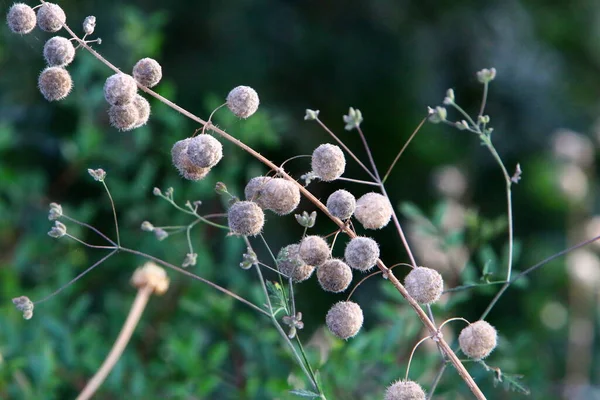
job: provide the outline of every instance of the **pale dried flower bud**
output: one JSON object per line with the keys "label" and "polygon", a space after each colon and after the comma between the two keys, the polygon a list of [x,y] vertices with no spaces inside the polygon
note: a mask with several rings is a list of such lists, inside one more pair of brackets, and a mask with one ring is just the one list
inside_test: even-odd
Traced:
{"label": "pale dried flower bud", "polygon": [[141,230],[148,232],[150,232],[154,231],[155,228],[154,228],[153,224],[148,221],[143,221],[141,225]]}
{"label": "pale dried flower bud", "polygon": [[187,155],[191,163],[197,167],[208,168],[214,167],[223,157],[223,147],[221,143],[211,135],[206,134],[202,134],[197,136],[190,138],[187,149]]}
{"label": "pale dried flower bud", "polygon": [[375,266],[380,254],[379,247],[377,243],[373,239],[366,237],[355,237],[346,246],[344,257],[349,266],[360,271],[366,271]]}
{"label": "pale dried flower bud", "polygon": [[112,105],[124,105],[132,102],[137,92],[137,86],[135,80],[129,75],[122,73],[118,73],[108,77],[104,85],[104,95],[107,102]]}
{"label": "pale dried flower bud", "polygon": [[203,168],[195,166],[191,163],[187,155],[187,147],[190,140],[189,138],[178,141],[175,143],[171,151],[173,164],[184,178],[189,180],[196,181],[203,179],[207,175],[211,168]]}
{"label": "pale dried flower bud", "polygon": [[133,130],[146,124],[149,118],[151,112],[151,108],[149,102],[142,96],[137,93],[132,102],[136,109],[138,114],[138,118],[133,128]]}
{"label": "pale dried flower bud", "polygon": [[407,291],[419,304],[430,304],[436,302],[440,297],[443,291],[443,280],[441,275],[434,269],[423,267],[418,267],[411,270],[411,272],[406,276],[404,284]]}
{"label": "pale dried flower bud", "polygon": [[23,3],[16,3],[11,6],[7,15],[7,23],[11,31],[15,33],[22,34],[26,34],[31,32],[35,27],[37,21],[35,13],[31,7]]}
{"label": "pale dried flower bud", "polygon": [[38,84],[40,91],[46,100],[51,101],[63,100],[71,91],[73,84],[70,74],[67,70],[61,67],[46,67],[41,73],[38,80]]}
{"label": "pale dried flower bud", "polygon": [[33,315],[34,303],[26,296],[20,296],[11,300],[15,306],[19,311],[23,312],[23,318],[27,320],[31,319]]}
{"label": "pale dried flower bud", "polygon": [[139,119],[138,109],[133,102],[119,106],[113,105],[109,108],[108,112],[110,124],[121,131],[125,131],[132,130],[136,125]]}
{"label": "pale dried flower bud", "polygon": [[154,294],[161,295],[165,293],[169,286],[169,279],[165,270],[153,262],[147,262],[141,267],[139,267],[135,270],[130,283],[136,288],[141,289],[150,286],[153,290]]}
{"label": "pale dried flower bud", "polygon": [[300,243],[299,255],[301,259],[309,265],[318,266],[322,265],[328,258],[329,260],[331,254],[329,246],[325,239],[319,236],[313,235],[305,237]]}
{"label": "pale dried flower bud", "polygon": [[322,180],[328,182],[338,179],[344,172],[346,163],[344,155],[342,151],[338,146],[330,144],[322,144],[313,151],[311,164],[312,163],[312,171]]}
{"label": "pale dried flower bud", "polygon": [[317,268],[317,276],[320,286],[326,291],[336,293],[342,292],[347,289],[351,282],[353,277],[352,272],[349,266],[341,260],[337,259],[328,260]]}
{"label": "pale dried flower bud", "polygon": [[356,200],[354,196],[349,192],[343,189],[339,189],[330,195],[326,203],[328,211],[334,216],[343,220],[350,218],[353,214],[355,210],[356,206]]}
{"label": "pale dried flower bud", "polygon": [[326,316],[326,324],[330,331],[336,336],[342,339],[347,339],[353,337],[358,333],[362,326],[364,319],[362,310],[358,304],[351,301],[340,301],[331,307]]}
{"label": "pale dried flower bud", "polygon": [[90,16],[86,17],[83,23],[83,30],[86,35],[90,35],[94,32],[96,24],[96,17],[94,16]]}
{"label": "pale dried flower bud", "polygon": [[257,92],[252,88],[248,86],[239,86],[230,91],[227,97],[226,102],[227,106],[234,115],[241,118],[247,118],[254,114],[257,110],[259,105],[259,98]]}
{"label": "pale dried flower bud", "polygon": [[55,36],[46,41],[43,51],[44,58],[49,66],[56,66],[63,67],[69,64],[73,61],[75,54],[75,48],[69,39],[59,36]]}
{"label": "pale dried flower bud", "polygon": [[136,63],[133,68],[133,76],[136,81],[142,85],[150,88],[158,84],[162,77],[162,69],[159,63],[155,60],[151,58],[143,58]]}
{"label": "pale dried flower bud", "polygon": [[57,203],[53,202],[49,205],[50,211],[49,209],[48,219],[51,221],[59,219],[63,214],[62,206]]}
{"label": "pale dried flower bud", "polygon": [[487,322],[482,320],[480,320],[471,324],[462,330],[459,336],[459,344],[462,352],[470,358],[477,360],[485,358],[493,351],[497,344],[497,332],[495,328]]}
{"label": "pale dried flower bud", "polygon": [[379,193],[371,192],[360,197],[357,201],[354,215],[364,228],[369,229],[380,229],[386,226],[390,221],[392,213],[392,207],[388,199]]}
{"label": "pale dried flower bud", "polygon": [[61,29],[66,21],[66,15],[62,8],[56,4],[52,3],[45,3],[40,6],[37,12],[37,21],[39,28],[45,31],[50,32],[55,32]]}
{"label": "pale dried flower bud", "polygon": [[51,229],[48,233],[49,236],[53,238],[60,238],[64,236],[67,232],[67,228],[64,224],[59,221],[55,220],[55,226],[51,228]]}
{"label": "pale dried flower bud", "polygon": [[315,267],[307,264],[299,257],[299,244],[291,244],[281,249],[278,254],[277,259],[277,264],[279,271],[287,277],[292,279],[293,282],[298,283],[307,280],[311,276],[314,271]]}
{"label": "pale dried flower bud", "polygon": [[256,236],[262,231],[264,224],[264,212],[256,203],[249,201],[238,201],[231,206],[228,212],[228,220],[230,229],[233,234],[245,236]]}
{"label": "pale dried flower bud", "polygon": [[424,391],[419,384],[413,381],[407,380],[398,380],[388,387],[384,396],[384,400],[426,400],[426,395]]}

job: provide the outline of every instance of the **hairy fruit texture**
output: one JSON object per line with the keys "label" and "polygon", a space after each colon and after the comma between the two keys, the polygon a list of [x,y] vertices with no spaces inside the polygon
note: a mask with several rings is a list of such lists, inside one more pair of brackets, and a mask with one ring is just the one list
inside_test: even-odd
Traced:
{"label": "hairy fruit texture", "polygon": [[31,7],[23,3],[16,3],[11,6],[7,15],[7,23],[11,31],[15,33],[22,34],[26,34],[31,32],[35,27],[37,21],[35,13]]}
{"label": "hairy fruit texture", "polygon": [[349,266],[341,260],[337,259],[330,259],[317,268],[317,276],[319,283],[324,290],[330,292],[337,293],[345,291],[351,283],[353,277],[352,272]]}
{"label": "hairy fruit texture", "polygon": [[338,146],[330,144],[322,144],[313,151],[312,158],[312,170],[321,180],[329,182],[339,178],[344,172],[346,163],[344,155],[342,151]]}
{"label": "hairy fruit texture", "polygon": [[337,337],[345,340],[354,336],[358,333],[362,326],[364,319],[362,310],[358,304],[351,301],[340,301],[331,307],[326,316],[326,324],[330,331]]}
{"label": "hairy fruit texture", "polygon": [[127,131],[133,129],[136,125],[139,119],[139,113],[137,107],[132,103],[127,104],[119,106],[114,105],[109,108],[108,113],[111,126],[116,128],[121,131]]}
{"label": "hairy fruit texture", "polygon": [[112,105],[124,105],[133,101],[137,92],[137,86],[135,80],[129,75],[121,73],[113,74],[105,81],[104,88],[104,95],[107,102]]}
{"label": "hairy fruit texture", "polygon": [[497,344],[497,332],[495,328],[487,322],[482,320],[479,320],[464,328],[459,335],[459,344],[462,352],[470,358],[477,360],[485,358],[493,351]]}
{"label": "hairy fruit texture", "polygon": [[190,161],[187,155],[187,147],[191,138],[187,138],[176,142],[172,148],[171,152],[173,164],[184,178],[189,180],[196,181],[203,179],[207,175],[211,168],[203,168],[193,165]]}
{"label": "hairy fruit texture", "polygon": [[133,76],[136,81],[142,85],[150,88],[154,86],[159,83],[162,77],[162,69],[159,63],[155,60],[151,58],[143,58],[137,62],[134,66],[133,71]]}
{"label": "hairy fruit texture", "polygon": [[44,45],[43,54],[46,61],[49,66],[61,66],[63,67],[69,64],[73,61],[75,54],[75,48],[70,40],[60,36],[56,36],[49,39]]}
{"label": "hairy fruit texture", "polygon": [[131,280],[131,284],[138,289],[149,286],[153,289],[153,293],[160,295],[164,294],[167,290],[169,286],[169,279],[164,269],[153,262],[146,262],[143,266],[136,269]]}
{"label": "hairy fruit texture", "polygon": [[315,267],[307,264],[299,257],[299,244],[292,244],[282,248],[279,252],[277,258],[277,264],[279,271],[287,277],[292,279],[293,282],[298,283],[307,280],[311,276],[314,271]]}
{"label": "hairy fruit texture", "polygon": [[328,243],[321,236],[311,235],[305,237],[300,243],[299,255],[302,260],[308,264],[315,266],[321,266],[326,260],[330,258],[330,249]]}
{"label": "hairy fruit texture", "polygon": [[40,91],[46,100],[51,101],[55,101],[63,99],[69,94],[72,88],[73,84],[71,77],[68,71],[61,67],[48,67],[41,72],[38,80],[38,84]]}
{"label": "hairy fruit texture", "polygon": [[392,214],[392,207],[388,199],[379,193],[371,192],[360,197],[357,201],[354,215],[363,226],[366,229],[380,229],[386,226],[390,221]]}
{"label": "hairy fruit texture", "polygon": [[356,200],[354,196],[349,192],[343,189],[339,189],[333,193],[328,197],[326,205],[329,212],[334,216],[342,220],[346,220],[352,216],[355,211],[356,205]]}
{"label": "hairy fruit texture", "polygon": [[65,24],[66,20],[66,15],[62,8],[56,4],[52,3],[45,3],[40,6],[37,12],[37,23],[40,29],[49,32],[55,32],[61,29],[61,27]]}
{"label": "hairy fruit texture", "polygon": [[413,381],[407,380],[398,380],[388,387],[384,396],[384,400],[426,400],[426,395],[424,391],[419,384]]}
{"label": "hairy fruit texture", "polygon": [[418,303],[424,305],[436,302],[440,297],[443,291],[443,278],[436,270],[424,267],[418,267],[411,270],[411,272],[406,276],[404,284],[407,291]]}
{"label": "hairy fruit texture", "polygon": [[360,271],[366,271],[375,266],[380,254],[379,246],[373,239],[365,237],[355,237],[346,246],[344,257],[349,266]]}
{"label": "hairy fruit texture", "polygon": [[211,168],[217,164],[221,159],[223,155],[223,148],[221,143],[211,135],[202,134],[189,139],[187,150],[187,154],[191,163],[198,167],[207,168]]}
{"label": "hairy fruit texture", "polygon": [[246,199],[256,201],[261,208],[272,211],[279,215],[287,215],[297,208],[301,199],[300,192],[296,184],[283,178],[255,177],[246,185],[245,192]]}
{"label": "hairy fruit texture", "polygon": [[230,229],[233,234],[244,236],[256,236],[261,232],[264,225],[264,212],[256,203],[248,201],[238,201],[231,206],[228,212],[228,220]]}
{"label": "hairy fruit texture", "polygon": [[257,92],[252,88],[248,86],[239,86],[230,91],[227,97],[226,102],[227,106],[233,114],[240,118],[247,118],[254,114],[257,110],[260,102]]}
{"label": "hairy fruit texture", "polygon": [[134,98],[131,104],[137,109],[138,114],[138,118],[133,128],[134,129],[142,126],[146,124],[149,118],[151,112],[151,108],[149,102],[141,95],[137,94]]}

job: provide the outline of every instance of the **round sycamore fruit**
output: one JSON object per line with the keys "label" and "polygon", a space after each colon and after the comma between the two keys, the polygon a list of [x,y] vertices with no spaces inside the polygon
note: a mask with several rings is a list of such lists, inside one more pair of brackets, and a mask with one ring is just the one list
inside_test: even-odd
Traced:
{"label": "round sycamore fruit", "polygon": [[342,220],[346,220],[350,218],[355,211],[356,205],[356,200],[354,196],[349,192],[343,189],[339,189],[331,194],[328,198],[326,205],[329,212],[334,216]]}
{"label": "round sycamore fruit", "polygon": [[26,34],[31,32],[35,27],[37,21],[35,12],[33,10],[30,6],[23,3],[16,3],[11,6],[7,15],[7,23],[11,32],[19,34]]}
{"label": "round sycamore fruit", "polygon": [[363,272],[368,270],[375,266],[380,254],[379,247],[377,243],[373,239],[366,237],[354,237],[347,245],[345,249],[344,259],[348,264],[352,268]]}
{"label": "round sycamore fruit", "polygon": [[336,336],[341,339],[348,339],[355,336],[358,333],[362,326],[364,319],[362,310],[358,304],[351,301],[340,301],[331,307],[326,316],[326,324],[330,331]]}
{"label": "round sycamore fruit", "polygon": [[413,381],[407,380],[398,380],[388,387],[384,396],[384,400],[426,400],[426,395],[424,391],[419,384]]}
{"label": "round sycamore fruit", "polygon": [[211,135],[205,134],[201,134],[190,139],[187,150],[188,157],[191,163],[199,167],[206,168],[211,168],[217,164],[223,157],[223,148],[221,143]]}
{"label": "round sycamore fruit", "polygon": [[392,208],[388,199],[379,193],[371,192],[360,197],[357,201],[354,215],[365,229],[380,229],[386,226],[390,221],[392,214]]}
{"label": "round sycamore fruit", "polygon": [[55,32],[61,29],[66,21],[66,15],[62,8],[56,4],[46,2],[41,5],[38,9],[37,14],[37,23],[40,29],[44,31],[51,32]]}
{"label": "round sycamore fruit", "polygon": [[43,55],[46,61],[49,66],[56,66],[63,67],[68,65],[73,61],[75,54],[75,48],[69,39],[59,36],[55,36],[46,41],[43,51]]}
{"label": "round sycamore fruit", "polygon": [[131,103],[137,110],[138,114],[138,118],[133,128],[134,129],[142,126],[146,124],[149,118],[151,112],[151,108],[149,102],[141,95],[137,94]]}
{"label": "round sycamore fruit", "polygon": [[244,236],[256,236],[262,231],[264,224],[264,212],[256,203],[248,201],[238,201],[231,206],[228,212],[228,220],[230,229],[233,234]]}
{"label": "round sycamore fruit", "polygon": [[459,344],[462,352],[470,358],[477,360],[485,358],[493,351],[497,344],[497,332],[495,328],[487,322],[482,320],[479,320],[464,328],[459,335]]}
{"label": "round sycamore fruit", "polygon": [[210,170],[210,168],[203,168],[193,165],[189,159],[187,153],[187,147],[191,138],[187,138],[176,142],[172,148],[171,154],[173,164],[184,178],[193,181],[198,181],[204,178]]}
{"label": "round sycamore fruit", "polygon": [[136,125],[139,119],[139,113],[137,108],[132,102],[124,105],[118,106],[113,105],[109,108],[108,112],[110,124],[114,127],[121,131],[127,131],[133,129]]}
{"label": "round sycamore fruit", "polygon": [[313,172],[322,180],[328,182],[338,179],[344,172],[346,163],[344,155],[342,151],[338,146],[330,144],[322,144],[313,151],[311,164]]}
{"label": "round sycamore fruit", "polygon": [[260,102],[257,92],[252,88],[248,86],[239,86],[230,91],[227,97],[226,102],[227,106],[233,114],[240,118],[247,118],[254,114],[257,110]]}
{"label": "round sycamore fruit", "polygon": [[317,268],[317,278],[319,283],[324,290],[330,292],[337,293],[345,291],[352,281],[352,272],[349,266],[341,260],[337,259],[328,260]]}
{"label": "round sycamore fruit", "polygon": [[134,66],[133,71],[133,76],[136,81],[142,85],[150,88],[158,84],[162,77],[162,69],[159,63],[155,60],[151,58],[143,58],[137,62]]}
{"label": "round sycamore fruit", "polygon": [[71,91],[73,84],[71,77],[68,71],[61,67],[46,67],[41,73],[38,79],[38,86],[45,99],[49,101],[55,101],[64,99]]}
{"label": "round sycamore fruit", "polygon": [[287,277],[292,279],[293,282],[298,283],[307,280],[311,276],[314,271],[315,267],[307,264],[299,257],[299,244],[292,244],[282,248],[278,254],[277,259],[277,265],[280,272]]}
{"label": "round sycamore fruit", "polygon": [[438,301],[443,291],[443,278],[436,270],[424,267],[418,267],[412,269],[408,275],[406,276],[404,284],[407,291],[419,304],[427,305]]}
{"label": "round sycamore fruit", "polygon": [[301,259],[309,265],[318,266],[322,265],[326,260],[330,258],[330,249],[328,244],[325,239],[316,235],[311,235],[305,237],[300,243],[299,255]]}
{"label": "round sycamore fruit", "polygon": [[245,191],[246,199],[256,201],[263,209],[270,210],[279,215],[286,215],[292,212],[298,207],[301,198],[299,188],[295,183],[283,178],[261,177],[254,177],[246,186]]}
{"label": "round sycamore fruit", "polygon": [[137,92],[137,88],[136,81],[129,75],[122,73],[117,73],[107,78],[104,85],[104,95],[107,102],[112,105],[124,105],[133,101]]}

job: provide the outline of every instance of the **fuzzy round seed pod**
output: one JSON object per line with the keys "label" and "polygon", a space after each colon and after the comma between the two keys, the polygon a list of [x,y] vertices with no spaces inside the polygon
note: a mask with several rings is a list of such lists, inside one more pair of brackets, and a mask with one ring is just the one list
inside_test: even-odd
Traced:
{"label": "fuzzy round seed pod", "polygon": [[7,15],[7,23],[11,31],[15,33],[22,34],[26,34],[31,32],[35,28],[36,22],[36,15],[31,7],[23,3],[16,3],[11,6]]}
{"label": "fuzzy round seed pod", "polygon": [[132,102],[137,92],[137,88],[136,81],[129,75],[122,73],[117,73],[106,79],[104,86],[104,95],[107,102],[112,105],[123,105]]}
{"label": "fuzzy round seed pod", "polygon": [[59,36],[55,36],[46,41],[43,51],[44,58],[49,66],[65,66],[69,64],[73,61],[75,54],[75,48],[69,39]]}
{"label": "fuzzy round seed pod", "polygon": [[282,248],[279,252],[277,258],[277,264],[280,272],[291,279],[296,283],[308,280],[314,271],[315,267],[307,264],[299,257],[299,244],[293,244]]}
{"label": "fuzzy round seed pod", "polygon": [[353,277],[352,272],[349,266],[341,260],[337,259],[330,259],[317,268],[317,278],[322,288],[326,291],[336,293],[342,292],[347,289],[351,282]]}
{"label": "fuzzy round seed pod", "polygon": [[134,128],[139,119],[139,113],[137,107],[132,103],[127,104],[119,106],[114,105],[109,107],[108,113],[111,126],[116,128],[121,131],[126,131],[130,130]]}
{"label": "fuzzy round seed pod", "polygon": [[413,381],[407,380],[398,380],[388,387],[384,396],[384,400],[426,400],[426,395],[424,391],[419,384]]}
{"label": "fuzzy round seed pod", "polygon": [[404,284],[407,291],[418,303],[426,305],[436,302],[440,297],[443,291],[443,278],[436,270],[424,267],[418,267],[411,270],[411,272],[406,276]]}
{"label": "fuzzy round seed pod", "polygon": [[347,339],[353,337],[358,333],[362,326],[364,319],[362,310],[358,304],[351,301],[340,301],[331,307],[326,316],[326,324],[331,332],[336,336],[342,339]]}
{"label": "fuzzy round seed pod", "polygon": [[354,215],[363,226],[366,229],[380,229],[386,226],[390,221],[392,213],[392,207],[388,199],[382,195],[374,192],[370,192],[360,197],[357,201]]}
{"label": "fuzzy round seed pod", "polygon": [[227,106],[233,114],[240,118],[247,118],[254,114],[257,110],[259,105],[259,98],[257,92],[252,88],[248,86],[238,86],[229,92],[226,101]]}
{"label": "fuzzy round seed pod", "polygon": [[264,187],[267,182],[274,178],[263,176],[259,176],[251,179],[247,184],[244,191],[245,196],[246,200],[254,201],[258,203],[262,208],[265,208],[263,204],[261,203],[260,198],[261,191]]}
{"label": "fuzzy round seed pod", "polygon": [[355,237],[346,245],[344,257],[349,266],[360,271],[366,271],[375,266],[380,254],[379,246],[373,239],[366,237]]}
{"label": "fuzzy round seed pod", "polygon": [[327,182],[335,180],[339,178],[344,173],[346,164],[345,157],[342,151],[338,146],[330,144],[322,144],[313,151],[312,158],[312,170],[320,179]]}
{"label": "fuzzy round seed pod", "polygon": [[482,320],[479,320],[464,328],[459,335],[459,344],[461,349],[464,354],[473,359],[477,360],[485,358],[493,351],[497,344],[497,332],[495,328],[487,322]]}
{"label": "fuzzy round seed pod", "polygon": [[73,84],[70,74],[67,70],[61,67],[46,67],[41,73],[38,79],[38,84],[40,91],[47,101],[54,101],[64,99],[71,91]]}
{"label": "fuzzy round seed pod", "polygon": [[176,142],[172,148],[171,154],[173,163],[183,177],[186,179],[194,181],[198,181],[204,178],[210,170],[210,168],[203,168],[194,166],[190,161],[187,155],[187,147],[190,140],[189,138]]}
{"label": "fuzzy round seed pod", "polygon": [[246,185],[245,192],[246,199],[251,199],[257,202],[261,208],[272,211],[279,215],[287,215],[297,208],[301,199],[300,192],[296,184],[283,178],[255,177]]}
{"label": "fuzzy round seed pod", "polygon": [[56,4],[52,3],[45,3],[37,10],[37,23],[40,29],[49,32],[55,32],[61,29],[66,21],[66,15],[62,8]]}
{"label": "fuzzy round seed pod", "polygon": [[248,201],[238,201],[231,206],[228,212],[228,219],[231,232],[238,235],[249,236],[256,236],[261,232],[264,225],[264,212],[256,203]]}
{"label": "fuzzy round seed pod", "polygon": [[153,294],[161,295],[165,293],[169,286],[169,279],[164,269],[152,262],[146,262],[143,266],[136,269],[131,279],[131,284],[139,289],[149,286],[153,289]]}
{"label": "fuzzy round seed pod", "polygon": [[149,102],[141,95],[137,94],[134,98],[131,104],[133,104],[137,110],[138,114],[138,118],[133,128],[134,129],[142,126],[146,124],[148,120],[150,115],[151,109]]}
{"label": "fuzzy round seed pod", "polygon": [[150,88],[158,84],[162,77],[162,69],[159,63],[155,60],[151,58],[143,58],[137,62],[134,66],[133,71],[133,76],[136,81],[142,85]]}
{"label": "fuzzy round seed pod", "polygon": [[223,155],[222,148],[223,150],[222,144],[212,136],[207,134],[201,134],[190,139],[187,149],[187,154],[190,161],[193,165],[204,168],[211,168],[217,164],[221,159]]}
{"label": "fuzzy round seed pod", "polygon": [[351,217],[355,211],[356,205],[356,200],[354,196],[349,192],[343,189],[339,189],[330,195],[327,201],[326,205],[330,213],[336,217],[345,220]]}
{"label": "fuzzy round seed pod", "polygon": [[326,240],[319,236],[313,235],[305,237],[300,243],[299,255],[303,261],[310,265],[319,266],[329,259],[331,254],[329,246]]}

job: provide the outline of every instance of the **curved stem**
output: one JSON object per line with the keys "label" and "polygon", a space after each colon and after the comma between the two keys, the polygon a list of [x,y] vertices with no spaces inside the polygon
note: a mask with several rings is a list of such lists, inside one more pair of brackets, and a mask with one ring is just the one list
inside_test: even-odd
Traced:
{"label": "curved stem", "polygon": [[408,380],[408,376],[410,367],[414,353],[420,344],[429,339],[430,339],[430,337],[426,337],[422,339],[413,347],[413,348],[410,355],[407,366],[407,368],[405,376],[405,380]]}
{"label": "curved stem", "polygon": [[114,220],[116,232],[117,241],[117,245],[121,246],[120,245],[120,237],[118,221],[115,206],[109,189],[104,180],[101,181],[105,189],[108,196],[110,202]]}

